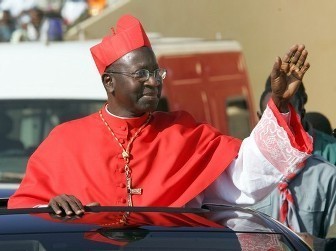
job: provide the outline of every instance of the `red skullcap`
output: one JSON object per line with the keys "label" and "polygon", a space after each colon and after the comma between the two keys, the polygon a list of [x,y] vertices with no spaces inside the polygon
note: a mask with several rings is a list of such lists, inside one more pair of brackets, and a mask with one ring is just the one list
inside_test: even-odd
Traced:
{"label": "red skullcap", "polygon": [[136,49],[144,46],[151,48],[151,45],[147,36],[139,20],[134,17],[130,15],[124,15],[117,21],[116,32],[112,27],[112,34],[104,37],[100,43],[90,48],[91,53],[100,74],[103,74],[107,66],[108,66],[124,55]]}

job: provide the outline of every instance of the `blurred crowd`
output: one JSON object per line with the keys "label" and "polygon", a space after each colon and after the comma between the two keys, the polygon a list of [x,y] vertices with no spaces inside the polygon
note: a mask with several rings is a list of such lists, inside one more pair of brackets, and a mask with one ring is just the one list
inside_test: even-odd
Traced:
{"label": "blurred crowd", "polygon": [[0,0],[0,42],[11,42],[16,43],[26,41],[62,41],[65,32],[70,28],[79,22],[91,16],[99,14],[107,5],[107,0]]}

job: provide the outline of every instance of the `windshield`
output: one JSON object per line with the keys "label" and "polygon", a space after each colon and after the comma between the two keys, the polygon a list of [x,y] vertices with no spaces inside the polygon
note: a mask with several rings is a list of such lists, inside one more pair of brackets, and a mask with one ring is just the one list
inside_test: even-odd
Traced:
{"label": "windshield", "polygon": [[20,182],[25,172],[27,161],[29,157],[55,126],[61,123],[88,115],[97,111],[102,107],[104,101],[99,100],[2,100],[0,103],[0,183],[7,182],[15,183]]}

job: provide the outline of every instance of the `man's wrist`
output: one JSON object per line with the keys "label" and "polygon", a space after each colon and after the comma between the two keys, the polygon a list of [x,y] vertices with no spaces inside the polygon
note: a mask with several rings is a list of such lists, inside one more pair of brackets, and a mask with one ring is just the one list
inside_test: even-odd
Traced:
{"label": "man's wrist", "polygon": [[289,112],[289,108],[288,106],[289,102],[286,100],[282,98],[280,98],[276,96],[273,93],[272,95],[272,99],[274,103],[278,109],[280,113],[287,113]]}

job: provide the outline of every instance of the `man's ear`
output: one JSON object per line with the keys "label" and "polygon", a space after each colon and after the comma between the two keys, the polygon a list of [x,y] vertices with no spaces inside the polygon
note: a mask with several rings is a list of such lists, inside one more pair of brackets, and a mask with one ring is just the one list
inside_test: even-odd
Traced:
{"label": "man's ear", "polygon": [[102,82],[105,88],[108,93],[113,93],[114,91],[114,82],[113,77],[108,74],[103,74],[102,77]]}

